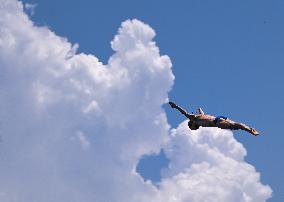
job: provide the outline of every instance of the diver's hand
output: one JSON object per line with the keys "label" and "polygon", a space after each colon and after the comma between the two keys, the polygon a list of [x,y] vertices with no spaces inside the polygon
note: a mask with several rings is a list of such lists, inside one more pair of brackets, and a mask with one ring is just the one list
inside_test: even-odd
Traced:
{"label": "diver's hand", "polygon": [[175,103],[171,102],[169,102],[169,103],[172,108],[176,108],[177,106]]}

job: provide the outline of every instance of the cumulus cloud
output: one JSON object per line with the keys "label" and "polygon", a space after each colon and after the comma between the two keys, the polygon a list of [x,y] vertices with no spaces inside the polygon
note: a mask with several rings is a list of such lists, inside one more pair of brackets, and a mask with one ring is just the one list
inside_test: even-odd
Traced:
{"label": "cumulus cloud", "polygon": [[256,171],[254,167],[244,161],[246,150],[241,144],[235,140],[231,131],[224,130],[217,128],[202,128],[196,131],[189,131],[185,121],[176,129],[172,129],[170,139],[164,149],[166,154],[170,160],[170,164],[168,169],[164,170],[163,176],[164,178],[160,185],[160,196],[159,201],[163,201],[170,199],[169,201],[235,201],[233,202],[242,201],[265,201],[271,194],[271,190],[269,186],[263,186],[260,182],[260,175]]}
{"label": "cumulus cloud", "polygon": [[35,12],[35,9],[37,5],[35,4],[25,3],[24,6],[24,10],[31,16],[33,16]]}
{"label": "cumulus cloud", "polygon": [[[264,201],[271,196],[271,188],[260,183],[259,175],[252,166],[244,162],[245,150],[233,137],[231,133],[226,131],[202,129],[192,133],[182,124],[170,133],[165,113],[161,105],[167,101],[169,92],[173,84],[174,77],[171,70],[172,65],[168,56],[160,55],[159,49],[153,40],[155,33],[151,27],[136,19],[123,22],[111,44],[114,51],[107,64],[103,65],[96,56],[77,52],[78,44],[73,45],[65,38],[58,36],[47,28],[35,26],[24,12],[23,4],[15,0],[0,0],[0,114],[2,142],[0,144],[0,201],[12,202],[89,201],[156,201]],[[135,170],[141,156],[152,153],[158,153],[163,147],[170,161],[170,167],[163,172],[163,178],[158,189],[150,182],[144,182],[142,178]]]}

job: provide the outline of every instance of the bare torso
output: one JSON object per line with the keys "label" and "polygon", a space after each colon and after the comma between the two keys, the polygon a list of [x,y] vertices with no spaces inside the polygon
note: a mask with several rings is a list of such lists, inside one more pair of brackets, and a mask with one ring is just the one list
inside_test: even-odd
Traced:
{"label": "bare torso", "polygon": [[199,125],[203,127],[216,127],[216,125],[214,121],[216,117],[211,115],[199,114],[200,115],[196,115],[196,117],[194,121],[195,122]]}

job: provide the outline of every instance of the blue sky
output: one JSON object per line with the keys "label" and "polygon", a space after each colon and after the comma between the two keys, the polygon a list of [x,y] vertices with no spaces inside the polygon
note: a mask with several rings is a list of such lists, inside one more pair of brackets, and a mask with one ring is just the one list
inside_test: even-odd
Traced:
{"label": "blue sky", "polygon": [[[110,43],[122,21],[134,18],[141,20],[154,28],[157,34],[155,39],[162,54],[166,54],[170,57],[173,64],[173,71],[176,78],[169,98],[193,112],[199,107],[209,114],[225,115],[235,120],[242,121],[258,129],[262,135],[258,137],[254,137],[242,132],[235,132],[235,138],[243,143],[248,153],[246,160],[253,165],[261,174],[261,181],[271,186],[274,192],[271,201],[284,201],[284,179],[283,144],[284,138],[282,134],[283,109],[284,97],[283,93],[284,57],[284,11],[284,2],[279,0],[272,1],[260,0],[241,1],[209,0],[175,1],[99,1],[85,0],[81,1],[29,0],[23,2],[37,4],[32,20],[38,25],[46,25],[58,35],[66,37],[73,43],[79,43],[79,52],[92,53],[106,63],[109,57],[113,52],[110,47]],[[180,115],[165,106],[169,122],[174,128],[184,119]]]}

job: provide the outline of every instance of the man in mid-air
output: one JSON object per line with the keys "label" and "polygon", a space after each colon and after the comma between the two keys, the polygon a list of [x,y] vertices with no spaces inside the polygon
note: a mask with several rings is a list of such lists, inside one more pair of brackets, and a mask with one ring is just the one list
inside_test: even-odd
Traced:
{"label": "man in mid-air", "polygon": [[239,129],[244,130],[250,133],[255,136],[259,135],[259,133],[253,128],[249,127],[242,123],[235,122],[231,120],[224,116],[220,116],[214,117],[216,116],[208,115],[204,114],[204,113],[200,107],[198,110],[198,114],[190,114],[180,107],[174,103],[173,102],[169,102],[169,103],[171,107],[176,109],[186,117],[189,119],[188,125],[191,130],[195,130],[199,128],[200,126],[205,127],[217,127],[222,129],[239,130]]}

